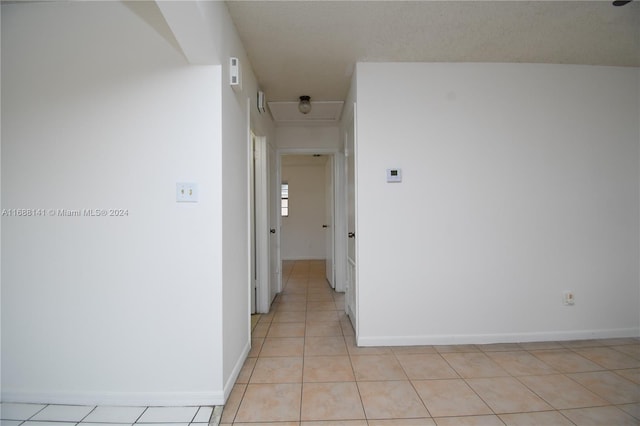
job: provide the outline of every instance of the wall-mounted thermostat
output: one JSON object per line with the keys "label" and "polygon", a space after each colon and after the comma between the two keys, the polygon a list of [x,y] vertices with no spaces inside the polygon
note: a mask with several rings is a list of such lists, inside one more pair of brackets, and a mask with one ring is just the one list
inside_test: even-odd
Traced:
{"label": "wall-mounted thermostat", "polygon": [[386,170],[387,182],[392,182],[390,183],[397,182],[402,182],[402,173],[401,169],[397,168],[391,168],[393,169],[388,169]]}

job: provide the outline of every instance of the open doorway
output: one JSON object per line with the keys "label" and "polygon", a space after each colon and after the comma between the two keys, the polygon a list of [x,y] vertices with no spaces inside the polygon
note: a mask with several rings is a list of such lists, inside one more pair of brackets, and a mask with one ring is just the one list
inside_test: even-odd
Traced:
{"label": "open doorway", "polygon": [[272,302],[281,288],[279,260],[279,239],[277,233],[279,216],[277,199],[278,189],[276,176],[277,164],[276,152],[268,142],[265,137],[257,136],[251,132],[250,142],[251,146],[250,165],[250,214],[251,256],[251,313],[268,313]]}
{"label": "open doorway", "polygon": [[[319,153],[299,152],[277,152],[264,137],[256,136],[251,133],[250,177],[251,231],[251,313],[268,313],[275,295],[283,290],[286,260],[321,260],[326,281],[338,292],[344,292],[346,284],[346,238],[339,239],[346,234],[345,194],[344,189],[344,157],[341,153],[332,151]],[[301,176],[310,171],[312,176]],[[311,216],[304,214],[305,209]]]}
{"label": "open doorway", "polygon": [[317,260],[325,260],[325,277],[331,287],[335,288],[335,246],[334,213],[335,209],[334,158],[333,154],[285,154],[281,156],[280,167],[281,240],[280,247],[282,261]]}

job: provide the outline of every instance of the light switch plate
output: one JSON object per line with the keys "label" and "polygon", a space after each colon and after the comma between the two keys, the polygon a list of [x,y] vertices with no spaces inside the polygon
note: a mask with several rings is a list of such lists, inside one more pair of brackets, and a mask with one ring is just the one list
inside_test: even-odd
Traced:
{"label": "light switch plate", "polygon": [[176,202],[198,202],[198,187],[196,183],[176,183]]}

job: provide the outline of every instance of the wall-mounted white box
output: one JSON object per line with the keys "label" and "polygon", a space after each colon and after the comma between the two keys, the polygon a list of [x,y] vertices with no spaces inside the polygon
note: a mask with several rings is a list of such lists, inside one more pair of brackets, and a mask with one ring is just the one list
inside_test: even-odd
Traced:
{"label": "wall-mounted white box", "polygon": [[266,111],[265,96],[263,91],[259,90],[257,93],[257,108],[260,114],[262,114]]}
{"label": "wall-mounted white box", "polygon": [[229,66],[229,83],[234,91],[242,91],[242,76],[241,72],[239,59],[236,57],[230,57]]}

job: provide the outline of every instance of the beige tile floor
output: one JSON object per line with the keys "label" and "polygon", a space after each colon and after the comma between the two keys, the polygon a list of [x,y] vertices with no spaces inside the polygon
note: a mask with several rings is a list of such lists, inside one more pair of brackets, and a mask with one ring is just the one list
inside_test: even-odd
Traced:
{"label": "beige tile floor", "polygon": [[356,348],[353,329],[344,313],[344,295],[334,292],[324,279],[324,263],[320,261],[297,261],[284,264],[284,290],[276,299],[269,315],[253,316],[252,349],[222,414],[221,425],[373,426],[442,425],[640,425],[640,338],[562,342],[480,345]]}

